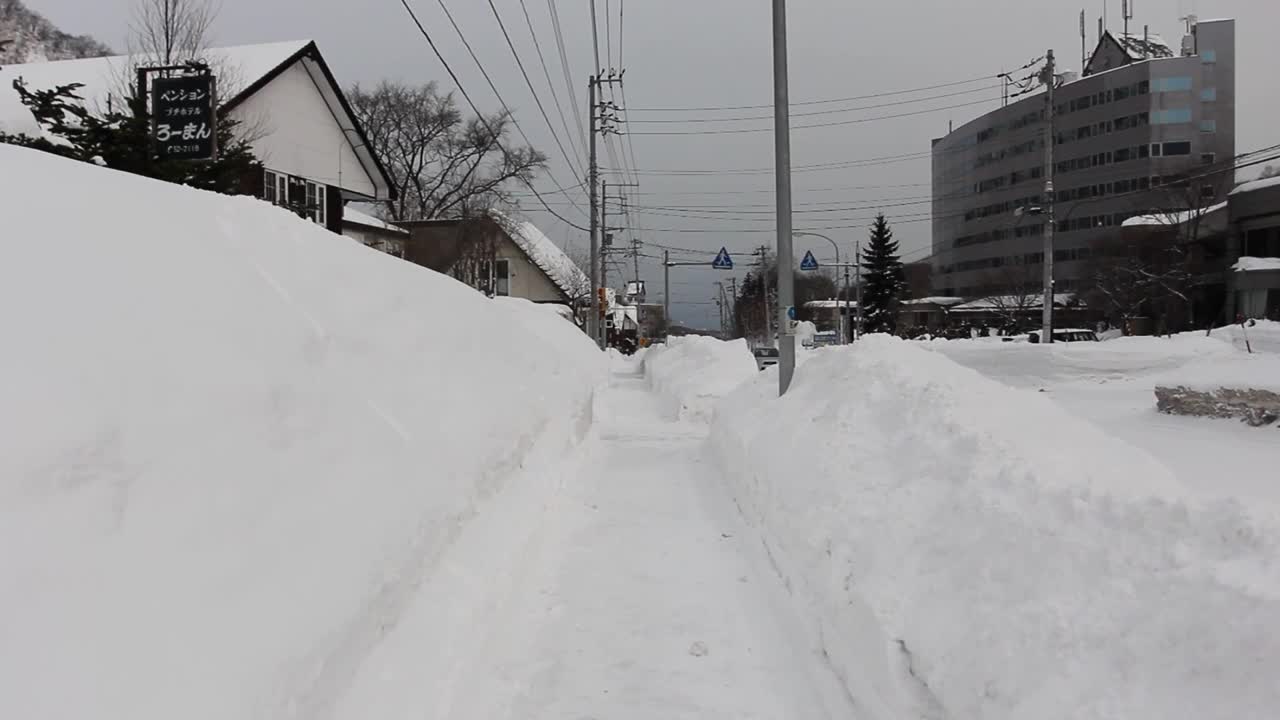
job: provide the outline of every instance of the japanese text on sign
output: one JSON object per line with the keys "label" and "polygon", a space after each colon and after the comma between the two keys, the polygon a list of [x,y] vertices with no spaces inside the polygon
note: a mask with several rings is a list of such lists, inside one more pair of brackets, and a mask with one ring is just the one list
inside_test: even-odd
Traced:
{"label": "japanese text on sign", "polygon": [[152,82],[152,110],[153,114],[152,135],[156,154],[161,158],[181,160],[198,160],[213,159],[216,155],[216,97],[214,79],[211,75],[185,75],[176,77],[157,77]]}

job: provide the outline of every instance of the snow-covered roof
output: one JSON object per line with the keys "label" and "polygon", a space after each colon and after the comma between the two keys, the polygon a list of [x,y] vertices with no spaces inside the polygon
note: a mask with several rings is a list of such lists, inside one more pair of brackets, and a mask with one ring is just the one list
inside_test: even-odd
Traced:
{"label": "snow-covered roof", "polygon": [[[30,91],[41,90],[74,83],[84,85],[77,93],[85,100],[85,108],[95,112],[106,112],[110,103],[118,103],[134,80],[134,69],[140,65],[159,64],[142,55],[121,55],[86,59],[7,65],[0,69],[0,130],[15,134],[39,135],[43,132],[27,108],[23,106],[12,84],[15,79],[22,78]],[[309,45],[308,40],[209,49],[203,57],[219,74],[219,95],[227,102],[234,100],[239,93],[270,74]]]}
{"label": "snow-covered roof", "polygon": [[343,221],[363,226],[406,235],[410,234],[408,230],[397,226],[347,206],[344,208],[343,217]]}
{"label": "snow-covered roof", "polygon": [[1157,34],[1128,34],[1119,33],[1114,36],[1121,46],[1131,59],[1136,61],[1145,59],[1162,58],[1173,58],[1174,54],[1170,46]]}
{"label": "snow-covered roof", "polygon": [[946,296],[934,296],[922,298],[904,300],[899,304],[904,305],[926,305],[930,304],[947,307],[961,304],[965,302],[965,298],[961,298]]}
{"label": "snow-covered roof", "polygon": [[[956,305],[952,308],[952,312],[985,312],[995,310],[1007,310],[1021,306],[1028,310],[1039,309],[1043,307],[1043,301],[1042,296],[1037,294],[1033,297],[1007,296],[997,296],[982,298]],[[1071,293],[1054,294],[1054,306],[1064,306],[1072,304],[1077,297]]]}
{"label": "snow-covered roof", "polygon": [[806,302],[804,306],[807,309],[841,309],[847,306],[855,309],[859,304],[853,300],[848,301],[832,299],[833,300],[815,300]]}
{"label": "snow-covered roof", "polygon": [[565,295],[572,299],[590,295],[590,280],[572,259],[531,222],[517,220],[497,210],[491,210],[490,215],[495,220],[536,266],[540,268]]}
{"label": "snow-covered roof", "polygon": [[1240,258],[1238,262],[1233,266],[1233,270],[1240,272],[1275,271],[1280,270],[1280,258],[1263,258],[1246,256]]}
{"label": "snow-covered roof", "polygon": [[1280,175],[1259,179],[1243,183],[1231,191],[1230,195],[1237,195],[1255,191],[1271,187],[1280,186]]}
{"label": "snow-covered roof", "polygon": [[1210,206],[1191,210],[1152,214],[1132,217],[1122,222],[1122,227],[1145,226],[1168,226],[1184,224],[1198,217],[1206,216],[1227,209],[1227,203],[1223,202]]}

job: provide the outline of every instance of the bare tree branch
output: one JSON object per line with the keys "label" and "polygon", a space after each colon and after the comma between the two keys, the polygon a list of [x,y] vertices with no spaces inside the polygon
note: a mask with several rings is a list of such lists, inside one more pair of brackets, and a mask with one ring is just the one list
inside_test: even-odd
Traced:
{"label": "bare tree branch", "polygon": [[467,217],[492,207],[511,202],[505,188],[514,180],[532,180],[545,166],[546,156],[530,147],[510,147],[506,140],[510,119],[504,115],[464,118],[451,95],[441,95],[435,84],[412,87],[385,81],[369,91],[357,86],[349,94],[356,116],[367,130],[373,150],[387,169],[400,196],[396,202],[388,204],[388,212],[394,220],[414,220],[447,217]]}

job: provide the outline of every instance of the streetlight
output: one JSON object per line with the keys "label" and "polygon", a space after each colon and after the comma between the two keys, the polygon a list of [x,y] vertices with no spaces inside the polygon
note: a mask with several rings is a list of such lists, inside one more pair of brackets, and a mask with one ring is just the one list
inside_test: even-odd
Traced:
{"label": "streetlight", "polygon": [[[846,322],[845,318],[849,312],[849,275],[848,268],[844,267],[845,285],[845,310],[844,314],[838,313],[838,325],[840,333],[840,344],[846,344]],[[838,245],[833,239],[825,235],[819,233],[808,231],[793,231],[793,237],[814,237],[824,239],[831,243],[835,253],[835,263],[836,267],[841,267]]]}

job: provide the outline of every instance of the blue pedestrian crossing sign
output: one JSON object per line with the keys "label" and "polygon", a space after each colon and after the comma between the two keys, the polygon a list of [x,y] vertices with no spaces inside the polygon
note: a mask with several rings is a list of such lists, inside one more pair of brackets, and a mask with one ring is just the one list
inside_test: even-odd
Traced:
{"label": "blue pedestrian crossing sign", "polygon": [[800,268],[803,271],[815,271],[819,269],[819,264],[812,252],[813,251],[807,251],[801,263]]}
{"label": "blue pedestrian crossing sign", "polygon": [[733,262],[726,248],[722,247],[711,265],[715,269],[728,270],[732,270],[734,266]]}

